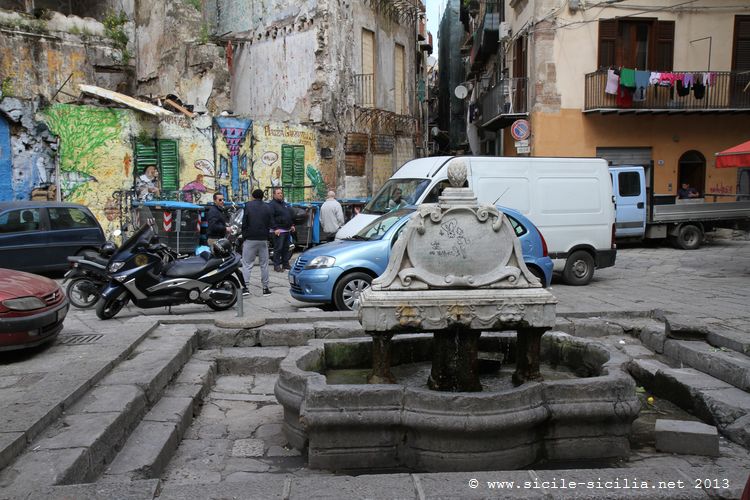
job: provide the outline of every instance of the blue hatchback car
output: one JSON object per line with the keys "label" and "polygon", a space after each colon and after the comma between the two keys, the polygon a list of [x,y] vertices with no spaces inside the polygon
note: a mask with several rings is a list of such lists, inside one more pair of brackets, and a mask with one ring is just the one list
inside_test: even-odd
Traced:
{"label": "blue hatchback car", "polygon": [[[351,310],[363,290],[370,286],[371,281],[385,271],[392,247],[415,208],[411,207],[393,211],[378,218],[350,239],[336,241],[309,249],[300,255],[289,272],[290,292],[295,299],[306,302],[331,303],[339,310]],[[515,210],[498,206],[511,222],[520,241],[524,260],[530,271],[547,287],[551,281],[553,264],[547,253],[547,245],[542,235],[530,220]]]}

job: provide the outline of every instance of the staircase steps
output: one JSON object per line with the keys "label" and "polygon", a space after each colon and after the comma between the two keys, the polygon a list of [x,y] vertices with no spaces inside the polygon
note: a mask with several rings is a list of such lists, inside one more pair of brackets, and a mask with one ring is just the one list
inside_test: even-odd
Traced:
{"label": "staircase steps", "polygon": [[9,493],[27,491],[31,483],[38,487],[94,481],[151,407],[156,404],[170,381],[190,358],[198,343],[194,326],[163,325],[153,331],[132,351],[128,357],[117,365],[77,402],[63,412],[61,416],[29,445],[29,449],[0,473],[0,488]]}

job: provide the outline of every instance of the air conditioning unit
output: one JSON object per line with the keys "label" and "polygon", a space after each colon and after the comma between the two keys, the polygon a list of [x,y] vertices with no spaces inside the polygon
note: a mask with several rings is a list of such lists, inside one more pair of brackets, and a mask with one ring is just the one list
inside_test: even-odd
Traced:
{"label": "air conditioning unit", "polygon": [[501,22],[499,28],[499,39],[502,41],[507,40],[510,38],[511,34],[511,28],[510,23],[506,22]]}

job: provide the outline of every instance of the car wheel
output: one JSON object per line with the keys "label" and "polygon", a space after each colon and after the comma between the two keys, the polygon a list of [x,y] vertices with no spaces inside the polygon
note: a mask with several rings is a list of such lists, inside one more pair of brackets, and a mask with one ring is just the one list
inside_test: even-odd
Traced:
{"label": "car wheel", "polygon": [[360,300],[360,296],[363,291],[369,287],[373,278],[368,274],[360,272],[355,272],[343,276],[334,288],[333,297],[334,304],[338,310],[345,311],[353,310],[355,304]]}
{"label": "car wheel", "polygon": [[230,298],[223,299],[210,298],[206,302],[207,305],[214,310],[219,311],[228,309],[236,303],[239,293],[239,288],[233,279],[227,279],[216,284],[212,289],[217,290],[225,291],[231,294]]}
{"label": "car wheel", "polygon": [[66,292],[68,298],[70,302],[75,308],[86,309],[94,306],[99,298],[98,291],[98,287],[94,282],[87,278],[78,278],[70,282],[67,287]]}
{"label": "car wheel", "polygon": [[678,234],[674,240],[675,246],[681,249],[688,250],[693,250],[699,248],[703,239],[703,234],[700,228],[692,224],[688,224],[681,227]]}
{"label": "car wheel", "polygon": [[528,266],[529,271],[539,280],[542,285],[543,289],[547,287],[546,281],[546,278],[542,270],[535,266]]}
{"label": "car wheel", "polygon": [[108,299],[102,298],[99,300],[96,306],[96,313],[99,318],[103,320],[111,319],[120,312],[123,307],[128,303],[129,299],[128,293],[124,290],[117,295]]}
{"label": "car wheel", "polygon": [[593,277],[595,264],[591,254],[583,250],[579,250],[572,253],[567,259],[563,273],[563,277],[566,283],[570,285],[577,286],[585,285],[589,283]]}

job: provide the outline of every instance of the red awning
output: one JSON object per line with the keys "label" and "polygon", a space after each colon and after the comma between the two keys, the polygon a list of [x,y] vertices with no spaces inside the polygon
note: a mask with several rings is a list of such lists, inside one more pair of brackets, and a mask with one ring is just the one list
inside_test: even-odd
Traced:
{"label": "red awning", "polygon": [[748,141],[738,145],[715,154],[716,158],[716,168],[727,168],[750,167],[750,141]]}

